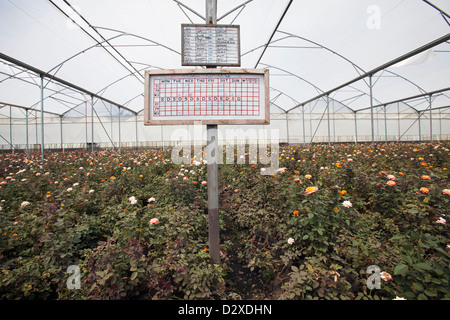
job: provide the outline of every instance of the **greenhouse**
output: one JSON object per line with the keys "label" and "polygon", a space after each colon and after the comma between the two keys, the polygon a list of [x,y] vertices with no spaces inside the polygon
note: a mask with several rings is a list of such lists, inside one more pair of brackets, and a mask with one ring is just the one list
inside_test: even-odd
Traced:
{"label": "greenhouse", "polygon": [[[0,300],[173,300],[179,304],[162,305],[170,315],[226,315],[239,311],[250,314],[279,314],[271,300],[449,300],[450,235],[447,224],[450,201],[450,8],[449,0],[318,0],[314,1],[274,0],[0,0]],[[221,305],[218,309],[188,306],[184,300],[261,300],[256,304]]]}
{"label": "greenhouse", "polygon": [[[449,71],[449,19],[445,1],[382,1],[373,6],[368,0],[343,4],[318,1],[313,3],[261,1],[222,1],[218,3],[218,23],[240,25],[241,66],[245,68],[262,68],[270,70],[270,126],[260,126],[262,130],[278,129],[280,141],[290,143],[398,141],[440,141],[449,138],[449,84],[446,76]],[[143,126],[143,72],[148,69],[181,69],[181,23],[204,23],[204,0],[184,2],[176,1],[156,1],[133,3],[129,5],[62,1],[3,1],[1,11],[2,37],[0,52],[1,80],[1,149],[6,150],[21,150],[48,149],[87,148],[91,146],[106,148],[160,146],[173,144],[173,126]]]}

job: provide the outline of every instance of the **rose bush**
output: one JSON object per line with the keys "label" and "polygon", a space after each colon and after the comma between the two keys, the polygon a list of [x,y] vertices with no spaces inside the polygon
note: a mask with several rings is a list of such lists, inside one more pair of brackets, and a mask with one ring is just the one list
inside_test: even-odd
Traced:
{"label": "rose bush", "polygon": [[[280,148],[279,168],[275,175],[260,175],[261,163],[219,165],[221,248],[221,266],[209,264],[206,165],[199,155],[194,154],[192,164],[175,165],[170,158],[170,150],[98,151],[94,154],[78,151],[48,153],[42,163],[38,154],[2,153],[0,157],[0,298],[5,299],[237,299],[241,298],[304,299],[448,299],[450,249],[448,225],[450,142],[384,144],[285,146]],[[71,265],[79,265],[81,284],[80,290],[68,289],[66,269]],[[380,289],[368,289],[366,271],[373,264],[382,269]]]}

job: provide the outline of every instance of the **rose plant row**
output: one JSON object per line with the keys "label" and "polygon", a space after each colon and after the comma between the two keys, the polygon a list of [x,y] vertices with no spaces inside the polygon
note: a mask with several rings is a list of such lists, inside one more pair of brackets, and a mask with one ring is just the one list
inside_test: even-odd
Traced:
{"label": "rose plant row", "polygon": [[[4,153],[0,155],[0,299],[322,299],[449,299],[450,242],[447,224],[450,195],[449,168],[450,142],[441,143],[356,145],[293,145],[280,148],[278,173],[274,175],[261,175],[261,163],[231,164],[219,165],[221,248],[221,265],[214,265],[209,262],[206,161],[194,153],[191,163],[179,165],[172,162],[170,150],[95,151],[94,155],[83,150],[47,153],[43,162],[38,154]],[[79,269],[80,289],[74,289],[67,283],[71,278],[66,270],[75,264]],[[367,271],[371,265],[381,271],[375,275]]]}

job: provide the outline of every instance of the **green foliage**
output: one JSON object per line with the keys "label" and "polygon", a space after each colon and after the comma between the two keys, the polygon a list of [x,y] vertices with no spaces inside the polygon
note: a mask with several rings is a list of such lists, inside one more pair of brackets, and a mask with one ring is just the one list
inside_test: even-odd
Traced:
{"label": "green foliage", "polygon": [[[103,151],[92,154],[81,151],[48,154],[43,164],[38,155],[0,154],[0,299],[209,299],[264,298],[287,299],[390,299],[397,297],[412,299],[449,299],[449,234],[447,224],[450,196],[443,191],[449,188],[449,142],[441,143],[368,145],[288,146],[280,149],[280,172],[272,176],[260,175],[261,164],[228,164],[219,166],[221,246],[221,266],[211,264],[208,246],[208,220],[207,205],[206,166],[194,155],[198,162],[176,166],[170,159],[170,150]],[[384,273],[380,289],[367,289],[367,267],[376,264]],[[81,290],[67,289],[67,267],[74,264],[80,267]]]}

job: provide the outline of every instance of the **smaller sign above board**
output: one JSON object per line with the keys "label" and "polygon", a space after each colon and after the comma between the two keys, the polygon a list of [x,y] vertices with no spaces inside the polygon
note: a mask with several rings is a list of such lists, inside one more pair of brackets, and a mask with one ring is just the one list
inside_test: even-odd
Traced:
{"label": "smaller sign above board", "polygon": [[182,24],[182,66],[241,66],[240,55],[240,27],[235,25],[210,25],[188,24]]}
{"label": "smaller sign above board", "polygon": [[192,124],[200,122],[204,124],[266,124],[270,123],[269,100],[269,82],[267,69],[172,69],[170,70],[146,70],[145,75],[145,88],[144,115],[145,125],[159,125]]}

